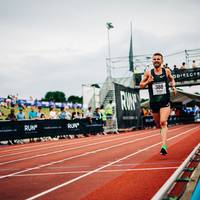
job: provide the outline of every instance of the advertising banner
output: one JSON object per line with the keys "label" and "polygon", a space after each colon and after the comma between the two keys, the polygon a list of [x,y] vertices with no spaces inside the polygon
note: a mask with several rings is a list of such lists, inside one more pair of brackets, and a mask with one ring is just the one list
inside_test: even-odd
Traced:
{"label": "advertising banner", "polygon": [[95,119],[93,119],[93,123],[91,124],[90,125],[86,119],[64,120],[66,119],[56,119],[54,120],[32,120],[10,121],[0,121],[0,141],[15,139],[36,138],[41,137],[52,136],[52,137],[60,135],[67,135],[86,134],[88,133],[93,134],[103,132],[102,122]]}
{"label": "advertising banner", "polygon": [[140,103],[139,90],[123,86],[115,83],[114,85],[115,87],[116,108],[117,121],[119,130],[120,129],[131,128],[136,128],[139,126],[140,120]]}

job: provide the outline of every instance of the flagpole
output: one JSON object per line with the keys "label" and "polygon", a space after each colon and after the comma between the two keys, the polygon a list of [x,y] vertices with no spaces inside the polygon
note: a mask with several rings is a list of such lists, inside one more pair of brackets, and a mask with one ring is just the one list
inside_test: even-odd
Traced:
{"label": "flagpole", "polygon": [[132,20],[130,23],[130,27],[131,35],[132,37]]}
{"label": "flagpole", "polygon": [[134,72],[134,66],[133,53],[132,40],[132,20],[130,23],[130,30],[131,36],[130,45],[129,58],[131,62],[131,66],[129,66],[133,68],[132,69],[130,67],[130,71],[131,70]]}
{"label": "flagpole", "polygon": [[[131,56],[129,51],[129,65],[132,65],[133,79],[133,83],[135,88],[136,83],[135,85],[135,81],[136,82],[135,78],[135,74],[134,70],[135,72],[134,67],[133,52],[132,47],[133,49],[132,44],[132,20],[130,23],[130,27],[131,37],[130,44]],[[130,62],[131,60],[131,64]]]}
{"label": "flagpole", "polygon": [[108,46],[108,52],[107,67],[107,75],[110,79],[111,77],[111,55],[110,40],[110,35],[109,31],[110,29],[107,25],[107,32]]}

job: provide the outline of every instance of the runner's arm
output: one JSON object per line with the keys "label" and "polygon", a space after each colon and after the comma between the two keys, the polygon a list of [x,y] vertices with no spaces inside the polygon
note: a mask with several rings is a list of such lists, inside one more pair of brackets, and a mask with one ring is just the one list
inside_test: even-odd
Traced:
{"label": "runner's arm", "polygon": [[144,74],[144,76],[140,83],[140,88],[145,88],[148,84],[150,82],[149,79],[150,75],[148,71],[147,70]]}
{"label": "runner's arm", "polygon": [[175,81],[173,76],[172,75],[170,70],[168,69],[166,69],[169,81],[170,81],[170,84],[172,88],[175,88],[176,84],[175,86]]}
{"label": "runner's arm", "polygon": [[165,69],[167,70],[167,75],[170,82],[170,84],[172,88],[174,95],[175,97],[177,92],[176,90],[176,87],[174,77],[172,75],[170,70],[169,69]]}

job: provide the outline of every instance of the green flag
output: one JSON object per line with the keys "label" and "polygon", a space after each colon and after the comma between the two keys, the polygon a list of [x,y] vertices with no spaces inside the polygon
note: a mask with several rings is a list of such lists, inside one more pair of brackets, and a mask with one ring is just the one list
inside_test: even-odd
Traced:
{"label": "green flag", "polygon": [[133,72],[134,72],[134,66],[133,57],[133,53],[132,40],[132,32],[131,35],[130,43],[129,56],[129,70]]}
{"label": "green flag", "polygon": [[114,28],[114,27],[111,22],[107,22],[106,25],[108,29],[108,30],[112,28]]}

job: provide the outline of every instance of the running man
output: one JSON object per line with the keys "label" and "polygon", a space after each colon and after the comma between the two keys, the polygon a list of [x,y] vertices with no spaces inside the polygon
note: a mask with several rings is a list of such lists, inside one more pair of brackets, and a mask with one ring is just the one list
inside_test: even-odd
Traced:
{"label": "running man", "polygon": [[152,61],[154,68],[149,71],[146,71],[142,80],[140,83],[140,87],[145,88],[148,84],[148,88],[150,99],[150,107],[152,111],[154,120],[157,128],[160,128],[160,131],[162,140],[162,144],[160,152],[163,156],[167,154],[167,121],[170,114],[170,100],[169,81],[172,88],[174,95],[176,95],[175,81],[171,73],[170,69],[166,68],[163,67],[163,55],[160,53],[154,53],[153,56]]}

